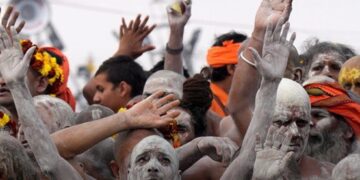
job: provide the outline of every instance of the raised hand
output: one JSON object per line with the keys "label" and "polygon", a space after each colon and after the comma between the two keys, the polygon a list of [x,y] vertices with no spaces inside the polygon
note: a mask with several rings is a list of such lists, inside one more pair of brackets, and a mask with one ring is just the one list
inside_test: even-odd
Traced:
{"label": "raised hand", "polygon": [[294,152],[290,151],[289,153],[289,145],[292,137],[291,133],[287,133],[284,135],[287,129],[284,127],[278,128],[274,126],[270,126],[265,142],[263,147],[260,140],[260,137],[257,133],[256,138],[256,145],[255,149],[256,153],[256,157],[253,174],[253,179],[260,179],[264,180],[268,179],[270,180],[274,179],[278,179],[286,174],[287,174],[286,169],[289,166],[295,161],[293,157]]}
{"label": "raised hand", "polygon": [[180,113],[177,111],[173,111],[166,113],[171,109],[179,105],[180,101],[176,99],[175,95],[170,94],[163,97],[164,93],[160,91],[153,94],[135,105],[127,111],[125,113],[127,120],[127,124],[129,125],[129,129],[146,128],[157,128],[162,127],[167,125],[175,119]]}
{"label": "raised hand", "polygon": [[131,23],[127,24],[124,18],[122,18],[122,23],[120,27],[120,34],[119,47],[115,55],[126,55],[131,57],[135,59],[140,56],[144,53],[152,50],[156,48],[152,45],[144,45],[143,42],[146,37],[151,33],[156,26],[155,24],[151,26],[146,25],[150,16],[146,16],[145,19],[141,20],[141,15],[138,15],[136,19],[129,22]]}
{"label": "raised hand", "polygon": [[32,55],[35,51],[35,47],[30,48],[23,56],[23,54],[18,35],[16,29],[12,26],[10,29],[12,37],[11,39],[10,36],[3,27],[0,27],[0,71],[3,78],[8,85],[14,82],[21,81],[25,80],[26,75],[30,62]]}
{"label": "raised hand", "polygon": [[186,1],[186,0],[178,2],[181,3],[184,5],[185,9],[184,13],[180,13],[175,11],[174,9],[169,6],[168,8],[167,6],[168,20],[170,28],[170,29],[174,30],[183,29],[190,18],[191,14],[191,5],[190,1]]}
{"label": "raised hand", "polygon": [[215,161],[223,163],[227,165],[231,162],[231,160],[235,153],[238,148],[238,147],[233,141],[226,137],[200,137],[200,140],[197,145],[199,150],[203,155],[207,155]]}
{"label": "raised hand", "polygon": [[[261,31],[265,30],[269,23],[273,24],[277,24],[275,23],[278,22],[281,17],[285,19],[286,22],[289,18],[292,8],[292,0],[263,0],[260,6],[257,11],[255,21],[255,31]],[[260,38],[262,37],[257,37]]]}
{"label": "raised hand", "polygon": [[[12,13],[14,9],[12,6],[8,6],[4,15],[1,21],[3,28],[6,29],[7,33],[10,34],[11,32],[10,26],[15,26],[16,21],[19,16],[19,12],[15,11],[14,11],[13,15]],[[16,30],[19,34],[25,25],[25,21],[23,19],[18,25],[16,28]],[[11,15],[11,19],[10,17]],[[10,22],[9,20],[10,18]]]}
{"label": "raised hand", "polygon": [[296,37],[295,33],[292,34],[289,41],[286,40],[290,25],[287,21],[284,26],[285,19],[281,17],[274,29],[271,23],[268,25],[266,30],[262,53],[262,58],[259,54],[254,48],[250,48],[251,51],[255,60],[258,71],[264,79],[271,80],[277,79],[279,80],[283,77],[287,64],[291,48]]}

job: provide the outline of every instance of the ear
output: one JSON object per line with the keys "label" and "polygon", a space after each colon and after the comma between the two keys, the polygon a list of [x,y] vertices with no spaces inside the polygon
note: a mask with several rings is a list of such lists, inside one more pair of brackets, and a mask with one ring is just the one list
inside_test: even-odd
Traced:
{"label": "ear", "polygon": [[303,79],[303,74],[304,72],[302,68],[298,67],[297,67],[293,69],[293,80],[297,82],[301,83]]}
{"label": "ear", "polygon": [[119,176],[119,167],[116,163],[115,160],[112,160],[109,165],[112,171],[112,174],[116,177],[118,178]]}
{"label": "ear", "polygon": [[349,139],[351,139],[354,135],[354,133],[351,127],[347,128],[345,129],[347,129],[345,133],[344,131],[344,138],[348,140]]}
{"label": "ear", "polygon": [[48,82],[48,78],[40,76],[39,76],[37,80],[38,82],[38,84],[36,88],[36,92],[39,94],[43,94],[46,90],[49,84]]}
{"label": "ear", "polygon": [[236,66],[235,64],[228,64],[230,65],[226,65],[227,70],[230,75],[234,75]]}
{"label": "ear", "polygon": [[129,97],[130,99],[131,95],[132,87],[127,83],[125,81],[121,81],[116,88],[117,88],[117,92],[118,90],[122,98],[123,97]]}

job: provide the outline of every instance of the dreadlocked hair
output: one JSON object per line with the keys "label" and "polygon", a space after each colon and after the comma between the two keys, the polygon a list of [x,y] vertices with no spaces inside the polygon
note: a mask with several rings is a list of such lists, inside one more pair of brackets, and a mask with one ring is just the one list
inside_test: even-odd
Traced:
{"label": "dreadlocked hair", "polygon": [[183,96],[181,101],[180,106],[191,114],[192,118],[192,123],[194,124],[195,134],[196,137],[204,135],[206,128],[206,121],[205,119],[206,113],[210,107],[212,102],[213,96],[212,92],[210,88],[210,84],[201,74],[197,74],[192,77],[186,80],[183,85]]}

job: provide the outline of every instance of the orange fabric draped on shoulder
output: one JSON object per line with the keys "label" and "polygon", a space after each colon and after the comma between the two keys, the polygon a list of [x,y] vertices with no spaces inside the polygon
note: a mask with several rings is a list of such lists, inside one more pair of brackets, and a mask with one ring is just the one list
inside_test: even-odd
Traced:
{"label": "orange fabric draped on shoulder", "polygon": [[[210,109],[211,110],[221,117],[223,118],[224,117],[227,115],[228,115],[226,111],[226,107],[228,99],[228,94],[222,89],[216,85],[212,83],[210,83],[210,87],[212,92],[213,92],[214,97],[212,101],[212,103]],[[219,102],[215,99],[218,98]]]}
{"label": "orange fabric draped on shoulder", "polygon": [[326,108],[330,112],[342,116],[346,121],[352,128],[355,134],[356,138],[360,138],[360,105],[352,100],[348,95],[345,90],[341,88],[339,84],[336,83],[328,84],[315,83],[315,84],[306,85],[305,88],[309,95],[312,107]]}
{"label": "orange fabric draped on shoulder", "polygon": [[210,67],[214,67],[215,68],[220,67],[224,65],[231,64],[237,64],[238,60],[238,50],[240,49],[241,45],[241,43],[234,43],[233,40],[229,40],[231,41],[225,41],[223,42],[223,46],[216,46],[212,47],[208,50],[207,57],[207,62]]}

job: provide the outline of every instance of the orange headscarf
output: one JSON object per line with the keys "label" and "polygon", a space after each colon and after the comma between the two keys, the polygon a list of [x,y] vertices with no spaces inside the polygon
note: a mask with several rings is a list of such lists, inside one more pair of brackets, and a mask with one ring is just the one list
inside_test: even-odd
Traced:
{"label": "orange headscarf", "polygon": [[306,85],[305,88],[309,95],[312,107],[317,107],[326,108],[330,112],[341,116],[345,118],[346,122],[351,126],[357,138],[360,138],[360,105],[352,100],[348,95],[345,90],[341,88],[339,84],[335,83],[328,84],[316,83],[314,84]]}
{"label": "orange headscarf", "polygon": [[238,60],[238,50],[240,49],[241,45],[241,43],[234,43],[233,40],[228,40],[230,41],[225,41],[223,42],[223,46],[216,46],[212,47],[208,50],[207,59],[207,63],[208,63],[210,67],[214,67],[215,68],[220,67],[224,65],[231,64],[237,64]]}
{"label": "orange headscarf", "polygon": [[[29,40],[22,40],[21,43],[23,49],[22,49],[24,53],[33,46],[36,46],[36,49],[34,53],[30,63],[30,67],[36,71],[37,71],[42,75],[49,78],[49,83],[51,79],[52,80],[47,89],[47,90],[50,95],[54,95],[68,103],[75,111],[75,99],[70,90],[67,86],[67,83],[69,75],[69,65],[68,60],[64,54],[58,49],[53,47],[43,47],[39,48]],[[45,63],[43,58],[47,58],[45,57],[55,58],[56,64],[51,66],[51,65]],[[46,52],[44,57],[43,55],[42,52]]]}

